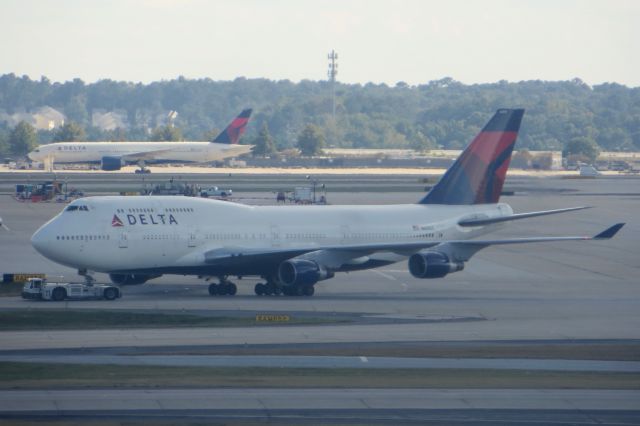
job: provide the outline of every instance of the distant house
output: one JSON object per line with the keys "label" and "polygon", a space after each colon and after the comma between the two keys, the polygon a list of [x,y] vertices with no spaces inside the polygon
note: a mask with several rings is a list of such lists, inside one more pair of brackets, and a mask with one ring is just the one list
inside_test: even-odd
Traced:
{"label": "distant house", "polygon": [[128,128],[127,121],[127,116],[125,112],[114,111],[94,110],[92,113],[92,126],[97,127],[103,130],[114,130],[118,128],[122,128],[124,129]]}
{"label": "distant house", "polygon": [[61,112],[51,107],[47,106],[44,106],[39,108],[33,112],[32,117],[32,125],[38,130],[52,130],[56,128],[64,125],[65,121],[65,115]]}
{"label": "distant house", "polygon": [[38,130],[51,130],[64,125],[65,119],[65,115],[61,112],[49,106],[43,106],[31,112],[22,111],[11,114],[0,112],[0,122],[5,122],[12,127],[23,121],[28,123],[35,127]]}

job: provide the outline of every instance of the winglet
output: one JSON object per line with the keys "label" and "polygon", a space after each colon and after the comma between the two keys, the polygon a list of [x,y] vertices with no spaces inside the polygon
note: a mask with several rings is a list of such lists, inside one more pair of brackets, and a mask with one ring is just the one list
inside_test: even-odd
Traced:
{"label": "winglet", "polygon": [[604,239],[609,239],[613,237],[625,224],[626,223],[618,223],[608,228],[602,232],[593,237],[593,239],[599,240]]}
{"label": "winglet", "polygon": [[216,143],[231,144],[237,144],[240,138],[244,132],[252,112],[252,109],[245,109],[212,141]]}

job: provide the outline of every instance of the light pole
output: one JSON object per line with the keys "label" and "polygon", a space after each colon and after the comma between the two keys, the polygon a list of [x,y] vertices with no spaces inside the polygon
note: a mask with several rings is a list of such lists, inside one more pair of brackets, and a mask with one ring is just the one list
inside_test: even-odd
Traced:
{"label": "light pole", "polygon": [[336,103],[335,100],[335,86],[336,76],[338,73],[338,65],[337,61],[338,59],[338,55],[333,49],[328,55],[329,64],[328,71],[328,76],[331,83],[332,89],[332,116],[335,124]]}

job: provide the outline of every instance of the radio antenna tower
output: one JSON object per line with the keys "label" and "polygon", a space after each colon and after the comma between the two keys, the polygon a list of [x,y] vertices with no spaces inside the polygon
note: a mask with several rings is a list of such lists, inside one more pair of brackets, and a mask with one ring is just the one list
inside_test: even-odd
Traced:
{"label": "radio antenna tower", "polygon": [[331,83],[332,89],[332,115],[335,124],[336,103],[335,98],[335,88],[336,76],[338,73],[338,65],[337,61],[338,59],[338,55],[333,49],[328,55],[329,64],[328,69],[328,76]]}

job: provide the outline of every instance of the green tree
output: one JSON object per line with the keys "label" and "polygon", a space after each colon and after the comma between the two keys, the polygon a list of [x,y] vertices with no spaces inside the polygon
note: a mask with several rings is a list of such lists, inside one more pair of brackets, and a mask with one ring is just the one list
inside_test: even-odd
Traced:
{"label": "green tree", "polygon": [[267,123],[263,122],[261,129],[258,135],[253,142],[254,147],[252,152],[253,156],[267,156],[275,153],[276,149],[274,144],[273,139],[270,134]]}
{"label": "green tree", "polygon": [[215,128],[208,130],[203,133],[203,138],[202,140],[211,142],[212,141],[220,134],[220,130],[218,128]]}
{"label": "green tree", "polygon": [[17,155],[25,155],[37,146],[37,135],[34,127],[25,121],[22,121],[16,125],[9,135],[8,142],[10,152]]}
{"label": "green tree", "polygon": [[178,141],[182,140],[182,133],[180,129],[172,126],[167,125],[165,126],[155,128],[150,136],[149,140],[154,141]]}
{"label": "green tree", "polygon": [[0,155],[6,155],[10,154],[10,147],[8,143],[9,133],[6,129],[0,128]]}
{"label": "green tree", "polygon": [[77,123],[73,122],[68,122],[56,130],[53,137],[53,142],[68,142],[79,141],[84,140],[86,136],[84,128]]}
{"label": "green tree", "polygon": [[436,144],[432,139],[425,135],[421,131],[417,131],[411,135],[410,144],[411,148],[417,151],[426,152],[430,150],[435,148]]}
{"label": "green tree", "polygon": [[297,147],[299,148],[303,156],[312,156],[320,153],[325,143],[325,138],[321,129],[317,126],[309,123],[303,130],[299,136],[297,142]]}
{"label": "green tree", "polygon": [[599,149],[597,143],[592,139],[588,137],[580,136],[571,139],[566,145],[563,151],[563,155],[565,158],[571,156],[578,159],[592,163],[594,162],[599,154]]}
{"label": "green tree", "polygon": [[[198,139],[207,131],[226,122],[249,103],[261,112],[258,124],[249,123],[245,140],[253,140],[260,131],[260,121],[268,122],[270,133],[281,149],[295,147],[298,136],[308,122],[322,127],[327,143],[342,147],[428,147],[429,143],[416,132],[421,131],[437,148],[463,148],[478,132],[496,109],[509,105],[527,107],[516,148],[563,150],[564,143],[576,137],[592,138],[604,150],[640,150],[640,89],[611,83],[589,86],[577,79],[570,81],[539,81],[501,82],[465,85],[448,77],[412,87],[400,81],[397,85],[336,83],[337,116],[334,122],[331,111],[330,85],[325,81],[304,80],[299,82],[238,78],[232,81],[196,80],[181,78],[144,84],[103,80],[93,83],[85,83],[78,79],[64,83],[52,83],[47,79],[31,80],[28,76],[0,75],[0,109],[9,115],[25,112],[39,114],[41,107],[50,106],[86,128],[88,140],[104,139],[107,133],[88,130],[93,110],[114,111],[126,117],[127,140],[148,140],[148,127],[155,127],[156,120],[170,109],[179,111],[181,130],[185,138]],[[39,140],[48,140],[44,132]]]}

